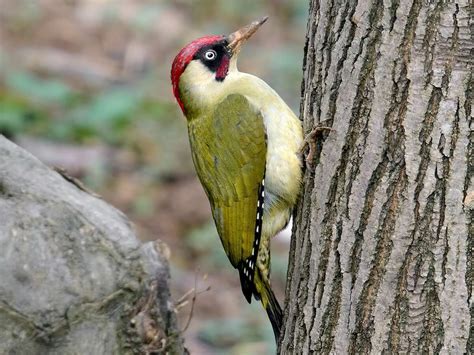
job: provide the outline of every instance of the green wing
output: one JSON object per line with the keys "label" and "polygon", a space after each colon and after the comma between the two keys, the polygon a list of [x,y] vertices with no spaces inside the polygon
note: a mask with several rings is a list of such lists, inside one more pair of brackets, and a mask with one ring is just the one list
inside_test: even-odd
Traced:
{"label": "green wing", "polygon": [[262,181],[265,172],[266,152],[266,144],[265,131],[262,115],[252,107],[244,96],[235,94],[229,96],[219,104],[215,111],[208,116],[201,116],[189,121],[189,135],[192,151],[193,159],[198,175],[210,201],[212,212],[218,232],[227,255],[234,267],[251,256],[256,228],[257,202]]}

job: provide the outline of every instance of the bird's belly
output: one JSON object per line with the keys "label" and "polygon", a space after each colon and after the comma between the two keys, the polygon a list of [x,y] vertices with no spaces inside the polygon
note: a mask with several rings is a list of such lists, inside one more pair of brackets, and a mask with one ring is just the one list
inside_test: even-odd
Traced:
{"label": "bird's belly", "polygon": [[262,232],[263,239],[272,237],[282,229],[286,224],[300,191],[302,174],[299,153],[303,140],[303,133],[300,121],[282,99],[264,81],[252,76],[244,75],[246,85],[241,86],[254,94],[246,96],[251,103],[262,113],[267,139],[267,149],[265,179],[265,203]]}
{"label": "bird's belly", "polygon": [[301,179],[301,167],[300,160],[296,152],[288,150],[289,147],[281,146],[276,147],[268,147],[265,180],[265,189],[269,194],[269,202],[271,206],[274,201],[270,201],[272,197],[285,201],[292,205],[296,200],[299,192]]}
{"label": "bird's belly", "polygon": [[301,123],[286,105],[275,112],[265,112],[264,118],[265,122],[267,137],[267,157],[265,177],[265,207],[263,232],[271,237],[284,228],[290,216],[291,210],[296,202],[300,191],[302,174],[301,163],[301,159],[298,152],[303,141]]}
{"label": "bird's belly", "polygon": [[301,123],[298,119],[288,107],[285,105],[264,111],[264,120],[267,137],[267,154],[266,161],[265,190],[291,204],[295,203],[300,189],[302,172],[301,167],[301,160],[299,154],[303,139]]}

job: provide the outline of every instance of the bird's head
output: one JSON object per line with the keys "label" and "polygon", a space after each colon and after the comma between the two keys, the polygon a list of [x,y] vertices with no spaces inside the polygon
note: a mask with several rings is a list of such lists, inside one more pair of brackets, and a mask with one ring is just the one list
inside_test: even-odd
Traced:
{"label": "bird's head", "polygon": [[236,62],[238,54],[243,43],[255,33],[262,24],[266,21],[268,17],[264,17],[228,35],[215,35],[202,37],[193,41],[180,50],[173,62],[171,72],[171,79],[173,87],[173,93],[184,113],[185,109],[183,99],[183,91],[193,91],[193,88],[204,87],[208,84],[220,83],[224,82],[228,75],[237,70]]}

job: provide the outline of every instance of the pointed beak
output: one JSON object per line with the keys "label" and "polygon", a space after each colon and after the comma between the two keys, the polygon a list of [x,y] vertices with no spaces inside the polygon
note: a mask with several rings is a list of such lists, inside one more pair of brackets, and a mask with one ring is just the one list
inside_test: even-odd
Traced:
{"label": "pointed beak", "polygon": [[269,16],[265,16],[265,17],[253,22],[246,26],[227,36],[228,45],[227,47],[232,55],[236,55],[240,51],[241,45],[255,33],[267,20]]}

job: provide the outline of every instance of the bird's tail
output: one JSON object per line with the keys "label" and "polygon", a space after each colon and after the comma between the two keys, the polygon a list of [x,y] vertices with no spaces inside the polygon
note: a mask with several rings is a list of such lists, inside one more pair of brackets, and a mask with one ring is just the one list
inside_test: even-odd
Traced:
{"label": "bird's tail", "polygon": [[261,277],[260,273],[257,268],[255,275],[255,284],[256,288],[261,300],[262,304],[266,311],[272,326],[275,337],[277,344],[280,337],[283,319],[283,313],[278,301],[275,296],[272,290],[268,281]]}

